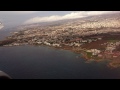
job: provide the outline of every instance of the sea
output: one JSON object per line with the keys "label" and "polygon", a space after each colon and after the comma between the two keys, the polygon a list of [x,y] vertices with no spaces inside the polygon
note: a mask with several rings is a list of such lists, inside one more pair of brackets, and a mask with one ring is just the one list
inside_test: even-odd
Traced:
{"label": "sea", "polygon": [[[85,59],[80,55],[68,50],[58,49],[53,48],[45,46],[37,46],[25,45],[27,46],[22,46],[4,47],[0,47],[0,70],[4,71],[6,73],[14,79],[120,79],[120,68],[110,68],[105,64],[108,62],[91,62],[87,63]],[[10,31],[8,30],[1,30],[0,33],[0,40],[4,39],[6,36],[10,35]]]}

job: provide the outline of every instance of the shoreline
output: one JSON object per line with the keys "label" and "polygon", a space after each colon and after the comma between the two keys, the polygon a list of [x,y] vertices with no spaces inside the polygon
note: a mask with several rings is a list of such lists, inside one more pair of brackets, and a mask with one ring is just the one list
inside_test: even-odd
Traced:
{"label": "shoreline", "polygon": [[[94,55],[92,59],[92,57],[88,57],[86,53],[84,47],[83,49],[79,47],[69,47],[71,46],[65,47],[57,47],[45,45],[41,45],[27,44],[23,45],[25,44],[21,45],[23,44],[19,45],[14,46],[16,45],[8,46],[0,46],[1,47],[15,47],[19,46],[17,47],[22,46],[29,46],[42,47],[40,46],[44,47],[48,47],[53,49],[62,50],[66,50],[79,55],[76,55],[76,58],[83,58],[85,61],[85,63],[96,62],[100,62],[107,61],[108,62],[106,66],[113,68],[119,68],[120,67],[119,63],[117,64],[118,61],[114,60],[116,59],[103,58],[95,59]],[[79,50],[77,49],[75,48],[79,48]]]}

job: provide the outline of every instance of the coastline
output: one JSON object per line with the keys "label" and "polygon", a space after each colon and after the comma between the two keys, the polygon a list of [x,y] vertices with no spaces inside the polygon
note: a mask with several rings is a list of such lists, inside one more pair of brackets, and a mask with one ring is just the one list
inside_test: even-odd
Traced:
{"label": "coastline", "polygon": [[[76,58],[80,58],[79,57],[84,59],[86,63],[95,62],[97,62],[108,61],[108,62],[107,66],[112,68],[116,68],[120,67],[119,62],[117,65],[117,63],[119,60],[116,61],[116,60],[108,58],[97,58],[99,57],[95,58],[94,56],[90,57],[89,58],[86,52],[86,49],[78,47],[72,47],[68,46],[62,47],[55,47],[47,45],[41,45],[27,44],[22,44],[21,42],[21,45],[16,45],[17,46],[40,46],[49,47],[53,49],[62,50],[67,50],[76,54],[80,54],[76,56]],[[15,47],[15,45],[12,45],[10,46],[0,46],[3,47]]]}

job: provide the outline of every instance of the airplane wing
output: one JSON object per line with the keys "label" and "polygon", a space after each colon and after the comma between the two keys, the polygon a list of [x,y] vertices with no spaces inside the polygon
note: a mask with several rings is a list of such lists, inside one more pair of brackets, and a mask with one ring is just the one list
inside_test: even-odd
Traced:
{"label": "airplane wing", "polygon": [[0,79],[12,79],[9,75],[2,71],[0,71]]}

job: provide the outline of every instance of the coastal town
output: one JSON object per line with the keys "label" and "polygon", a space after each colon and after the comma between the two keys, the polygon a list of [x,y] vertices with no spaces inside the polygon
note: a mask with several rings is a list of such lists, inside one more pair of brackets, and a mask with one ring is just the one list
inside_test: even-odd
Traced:
{"label": "coastal town", "polygon": [[[112,63],[110,62],[109,66],[114,67],[119,67],[120,65],[120,14],[116,15],[118,16],[112,15],[111,18],[107,16],[104,16],[104,18],[100,17],[99,16],[99,20],[97,17],[92,17],[89,19],[79,19],[72,21],[70,21],[66,23],[62,23],[58,25],[57,25],[37,26],[32,28],[31,27],[23,28],[24,29],[17,32],[15,32],[10,36],[8,36],[5,40],[1,41],[0,42],[0,46],[5,46],[3,47],[11,46],[30,45],[34,45],[38,46],[40,45],[44,45],[60,49],[65,49],[70,50],[77,53],[81,53],[86,60],[89,61],[97,61],[97,62],[101,61],[108,60],[112,61]],[[116,61],[117,59],[117,63]]]}

